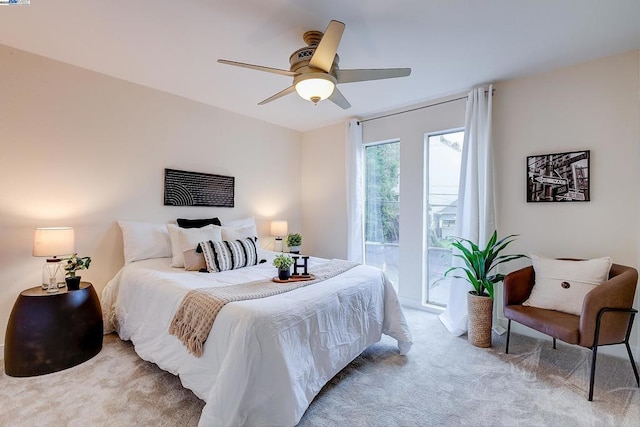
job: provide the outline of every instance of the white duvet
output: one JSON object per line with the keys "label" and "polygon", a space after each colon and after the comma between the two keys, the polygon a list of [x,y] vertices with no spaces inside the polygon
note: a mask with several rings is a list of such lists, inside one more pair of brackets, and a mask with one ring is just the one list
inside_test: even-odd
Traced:
{"label": "white duvet", "polygon": [[[327,382],[366,348],[380,340],[382,332],[396,339],[401,353],[410,350],[412,339],[394,288],[381,270],[367,266],[358,266],[334,278],[272,297],[230,303],[221,310],[205,343],[203,356],[198,358],[190,354],[182,343],[168,332],[169,325],[182,299],[189,290],[212,286],[226,286],[274,276],[276,269],[271,264],[274,252],[261,251],[260,256],[269,262],[252,267],[217,273],[188,272],[170,267],[171,258],[144,260],[127,265],[107,284],[102,296],[105,332],[117,331],[121,339],[132,341],[139,356],[180,377],[182,384],[206,402],[200,420],[199,426],[293,426],[298,422],[313,399]],[[310,258],[310,270],[327,260]]]}

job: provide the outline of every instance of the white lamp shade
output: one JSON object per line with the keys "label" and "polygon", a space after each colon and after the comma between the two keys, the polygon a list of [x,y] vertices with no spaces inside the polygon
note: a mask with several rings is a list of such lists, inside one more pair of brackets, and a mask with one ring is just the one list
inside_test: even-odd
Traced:
{"label": "white lamp shade", "polygon": [[288,222],[285,220],[274,220],[276,221],[271,221],[270,230],[270,232],[271,236],[280,237],[287,235],[288,229]]}
{"label": "white lamp shade", "polygon": [[302,98],[313,102],[317,102],[325,99],[331,96],[335,87],[335,82],[332,76],[320,73],[313,73],[309,74],[305,74],[298,76],[294,82],[296,91]]}
{"label": "white lamp shade", "polygon": [[75,253],[75,236],[73,227],[55,227],[53,228],[39,228],[34,231],[33,256],[40,257],[50,257],[63,255],[67,255]]}

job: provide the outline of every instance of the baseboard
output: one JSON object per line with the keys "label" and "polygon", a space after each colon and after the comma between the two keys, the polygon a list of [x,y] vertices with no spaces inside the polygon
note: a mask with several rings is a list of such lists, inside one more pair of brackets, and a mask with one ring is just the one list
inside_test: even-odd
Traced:
{"label": "baseboard", "polygon": [[398,296],[399,301],[402,306],[405,307],[416,309],[422,309],[422,305],[420,301],[403,297]]}
{"label": "baseboard", "polygon": [[[523,335],[539,339],[552,341],[550,337],[535,330],[515,322],[511,322],[511,331]],[[618,345],[602,346],[598,347],[598,354],[604,354],[628,360],[628,356],[626,348],[623,344]],[[631,349],[634,358],[637,363],[640,363],[640,347],[631,345]],[[504,325],[506,327],[508,320],[505,318],[498,318],[500,325]],[[561,341],[557,342],[561,344]]]}
{"label": "baseboard", "polygon": [[423,304],[420,300],[409,299],[407,298],[399,297],[399,301],[401,306],[409,308],[433,313],[440,314],[444,311],[443,307],[428,305]]}

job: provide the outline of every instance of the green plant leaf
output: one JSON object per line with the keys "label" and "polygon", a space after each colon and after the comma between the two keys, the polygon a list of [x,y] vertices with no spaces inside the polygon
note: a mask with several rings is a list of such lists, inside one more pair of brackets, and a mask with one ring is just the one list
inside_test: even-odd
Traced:
{"label": "green plant leaf", "polygon": [[452,276],[454,277],[465,280],[473,286],[478,295],[484,295],[485,291],[493,300],[494,296],[494,284],[504,281],[504,274],[491,274],[492,270],[500,264],[521,258],[526,257],[526,255],[519,254],[509,255],[499,255],[509,244],[513,242],[518,235],[510,235],[498,240],[497,230],[494,230],[484,249],[481,250],[475,243],[467,239],[457,238],[450,244],[460,253],[454,253],[453,256],[463,260],[464,266],[452,267],[445,272],[445,276],[454,271],[459,270],[463,270],[466,277],[462,276]]}
{"label": "green plant leaf", "polygon": [[494,231],[490,239],[487,243],[485,250],[485,252],[489,250],[491,248],[493,248],[497,240],[497,231],[494,230]]}

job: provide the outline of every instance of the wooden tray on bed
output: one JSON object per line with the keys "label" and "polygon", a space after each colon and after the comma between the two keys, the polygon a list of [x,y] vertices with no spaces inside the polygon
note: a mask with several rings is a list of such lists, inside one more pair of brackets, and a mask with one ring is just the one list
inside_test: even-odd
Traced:
{"label": "wooden tray on bed", "polygon": [[308,276],[292,276],[287,280],[282,280],[277,277],[273,277],[271,281],[278,283],[287,283],[304,281],[308,281],[313,280],[316,278],[313,274],[309,274]]}

